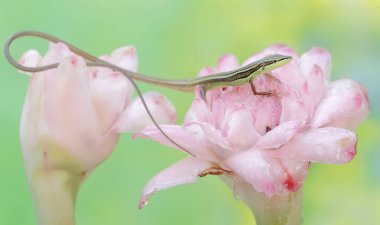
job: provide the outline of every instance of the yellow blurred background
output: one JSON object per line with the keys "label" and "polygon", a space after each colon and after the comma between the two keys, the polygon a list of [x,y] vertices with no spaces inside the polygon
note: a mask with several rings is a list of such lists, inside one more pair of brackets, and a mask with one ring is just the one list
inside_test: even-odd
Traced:
{"label": "yellow blurred background", "polygon": [[[344,165],[313,165],[304,186],[304,224],[312,225],[341,224],[347,225],[356,224],[380,225],[380,34],[380,0],[362,0],[263,1],[231,1],[213,0],[179,1],[159,0],[153,1],[101,0],[32,1],[10,0],[0,0],[0,45],[10,34],[23,30],[40,30],[56,35],[96,55],[108,53],[117,48],[129,44],[135,45],[138,51],[141,72],[148,74],[170,78],[192,78],[205,66],[214,66],[219,56],[226,53],[236,54],[240,61],[274,43],[285,43],[301,54],[313,46],[320,46],[329,50],[333,60],[332,79],[347,77],[357,80],[366,86],[371,100],[371,112],[369,118],[358,128],[359,141],[357,157],[351,163]],[[230,190],[216,177],[208,176],[195,184],[163,191],[152,197],[149,205],[141,211],[136,208],[143,187],[154,174],[185,155],[179,152],[146,140],[131,140],[130,134],[124,134],[111,157],[96,170],[83,185],[79,193],[76,213],[78,225],[103,225],[202,224],[213,225],[254,224],[250,211],[239,201],[234,198]],[[5,61],[1,54],[0,62],[0,225],[35,225],[36,221],[24,170],[18,134],[19,122],[28,80],[27,76],[21,75]],[[193,95],[141,84],[143,91],[156,90],[168,96],[176,106],[180,123],[191,102]],[[36,48],[43,52],[48,48],[45,42],[27,39],[18,42],[14,50],[17,57],[28,48]]]}

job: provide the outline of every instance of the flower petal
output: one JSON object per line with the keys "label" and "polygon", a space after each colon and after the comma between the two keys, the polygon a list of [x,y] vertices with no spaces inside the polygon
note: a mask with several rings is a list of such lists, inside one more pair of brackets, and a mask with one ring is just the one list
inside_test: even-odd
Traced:
{"label": "flower petal", "polygon": [[264,97],[256,106],[256,112],[254,115],[255,126],[256,130],[259,134],[263,135],[268,132],[268,130],[272,129],[278,125],[280,120],[281,112],[282,108],[281,104],[280,99],[274,96],[269,98]]}
{"label": "flower petal", "polygon": [[133,46],[126,46],[121,48],[120,48],[113,51],[111,55],[112,62],[119,66],[128,70],[135,71],[137,71],[138,67],[138,60],[136,48]]}
{"label": "flower petal", "polygon": [[273,154],[280,157],[302,161],[307,161],[330,164],[340,164],[348,162],[352,160],[356,153],[356,145],[357,139],[355,133],[349,130],[340,128],[330,127],[323,128],[313,129],[304,133],[300,133],[295,137],[286,145],[284,145],[276,151],[273,151]]}
{"label": "flower petal", "polygon": [[285,65],[278,68],[271,72],[272,75],[278,79],[283,83],[291,87],[296,89],[300,88],[304,81],[302,75],[301,75],[298,67],[299,63],[299,58],[296,52],[292,49],[285,45],[281,44],[277,44],[268,48],[263,51],[267,54],[280,54],[284,55],[291,56],[293,57],[292,61]]}
{"label": "flower petal", "polygon": [[195,98],[192,103],[192,104],[191,108],[188,111],[184,119],[185,123],[190,122],[194,122],[192,121],[199,122],[210,122],[211,117],[210,112],[211,114],[209,107],[206,103],[206,102],[199,98]]}
{"label": "flower petal", "polygon": [[45,65],[54,63],[58,63],[61,62],[62,59],[72,54],[70,51],[70,50],[65,44],[61,43],[50,43],[48,52],[45,55],[42,59],[41,61],[41,65]]}
{"label": "flower petal", "polygon": [[46,75],[43,73],[33,74],[29,83],[27,93],[24,104],[21,118],[20,127],[20,135],[21,143],[24,154],[29,154],[35,147],[37,140],[38,136],[45,131],[46,133],[46,127],[44,119],[42,116],[43,106],[41,102],[44,94],[46,82]]}
{"label": "flower petal", "polygon": [[353,130],[357,127],[364,118],[368,115],[369,109],[369,102],[368,95],[364,87],[357,82],[347,79],[343,79],[332,82],[329,87],[329,88],[325,94],[325,98],[321,102],[316,110],[315,115],[311,124],[313,127],[330,126],[340,127]]}
{"label": "flower petal", "polygon": [[235,152],[231,151],[233,149],[230,144],[222,134],[220,130],[216,129],[213,125],[207,123],[203,123],[191,122],[193,123],[189,123],[185,124],[184,128],[189,129],[193,129],[198,126],[202,130],[197,132],[199,132],[203,134],[208,141],[208,145],[207,150],[211,150],[213,155],[217,156],[217,160],[214,159],[210,161],[219,162],[219,159],[223,159],[229,156]]}
{"label": "flower petal", "polygon": [[281,102],[281,107],[282,109],[280,123],[283,123],[288,121],[301,120],[307,121],[312,112],[312,108],[310,107],[309,102],[306,101],[303,96],[298,93],[297,93],[290,90],[289,91],[288,95],[282,97]]}
{"label": "flower petal", "polygon": [[216,69],[215,69],[211,67],[206,67],[202,69],[201,69],[199,73],[198,72],[198,77],[200,77],[207,76],[211,74],[216,73]]}
{"label": "flower petal", "polygon": [[[124,112],[122,116],[117,125],[117,129],[120,131],[135,131],[140,130],[153,123],[151,119],[145,109],[139,97],[132,102]],[[144,93],[143,97],[151,113],[156,121],[160,124],[171,124],[175,122],[176,118],[176,114],[175,109],[171,102],[164,96],[158,93],[154,92]]]}
{"label": "flower petal", "polygon": [[217,69],[218,72],[224,72],[233,70],[238,68],[239,66],[239,65],[238,61],[234,55],[230,54],[229,54],[221,57],[218,62]]}
{"label": "flower petal", "polygon": [[304,121],[299,121],[295,120],[297,121],[289,121],[281,124],[268,132],[258,140],[255,146],[256,148],[261,149],[266,149],[277,148],[285,144],[295,136],[299,131],[304,124]]}
{"label": "flower petal", "polygon": [[[27,67],[34,67],[38,66],[41,61],[42,58],[38,51],[32,49],[30,50],[29,50],[23,54],[19,61],[20,64]],[[26,71],[19,70],[20,73],[23,73],[27,75],[32,75],[32,73],[30,72],[24,72]]]}
{"label": "flower petal", "polygon": [[173,148],[190,153],[200,159],[204,160],[213,161],[217,161],[215,154],[210,151],[210,144],[203,130],[199,125],[195,124],[189,124],[183,127],[176,125],[160,125],[160,128],[173,140],[181,146],[185,148],[185,150],[180,148],[167,139],[157,128],[153,126],[149,126],[135,134],[134,138],[140,137],[145,138],[149,138],[153,140],[162,144],[167,145]]}
{"label": "flower petal", "polygon": [[108,70],[108,74],[99,75],[92,79],[90,83],[90,88],[93,104],[95,108],[100,122],[103,129],[103,131],[107,131],[119,118],[122,112],[131,99],[131,95],[129,83],[126,78],[118,73],[117,73]]}
{"label": "flower petal", "polygon": [[161,190],[176,186],[194,183],[202,172],[208,169],[213,167],[213,164],[209,162],[200,160],[192,157],[188,157],[174,164],[168,168],[162,171],[151,179],[145,187],[142,194],[139,205],[140,209],[148,203],[148,198],[152,195]]}
{"label": "flower petal", "polygon": [[249,150],[236,154],[229,158],[224,162],[232,171],[249,183],[259,192],[265,192],[268,196],[272,196],[275,192],[275,186],[273,182],[273,175],[270,170],[271,164],[265,157],[261,151],[257,150]]}
{"label": "flower petal", "polygon": [[320,102],[327,88],[327,80],[326,80],[320,67],[316,65],[314,65],[311,69],[310,73],[308,77],[303,86],[302,91],[304,95],[305,99],[305,102],[308,106],[309,110],[308,111],[313,114],[316,107]]}
{"label": "flower petal", "polygon": [[[92,104],[92,100],[88,84],[88,77],[89,73],[83,59],[75,55],[72,55],[64,58],[58,67],[49,79],[44,97],[44,110],[42,113],[48,125],[49,131],[49,135],[72,154],[80,163],[90,170],[107,157],[112,149],[117,137],[116,133],[109,137],[99,138],[104,135],[99,124],[95,109]],[[99,140],[99,142],[94,142],[94,140]],[[88,153],[91,149],[91,154]]]}
{"label": "flower petal", "polygon": [[252,185],[255,190],[259,192],[263,192],[268,196],[272,196],[275,194],[279,194],[286,193],[290,191],[295,191],[302,186],[302,183],[307,173],[308,163],[284,160],[273,157],[263,151],[256,149],[245,151],[234,155],[226,160],[225,163],[226,168],[230,168],[235,173],[246,182]]}
{"label": "flower petal", "polygon": [[314,47],[307,52],[301,56],[300,61],[299,67],[301,71],[305,78],[308,78],[313,72],[312,73],[313,69],[314,66],[318,66],[322,71],[323,77],[328,80],[330,78],[331,64],[331,57],[329,53],[329,52],[322,48],[316,47]]}
{"label": "flower petal", "polygon": [[223,135],[234,150],[239,151],[245,150],[251,147],[258,140],[260,136],[255,130],[254,122],[251,113],[242,103],[238,105],[234,105],[229,109],[227,111],[225,115],[224,120],[222,123],[222,133]]}
{"label": "flower petal", "polygon": [[252,186],[255,190],[259,192],[263,192],[269,196],[273,196],[276,192],[276,183],[282,183],[276,181],[279,174],[283,174],[283,169],[279,165],[276,159],[272,159],[266,156],[263,152],[256,149],[246,151],[236,154],[229,158],[224,162],[226,167],[229,168],[241,178]]}
{"label": "flower petal", "polygon": [[283,44],[275,44],[265,49],[263,52],[257,53],[253,55],[245,61],[244,61],[243,65],[246,65],[253,62],[270,55],[276,54],[280,54],[284,55],[291,56],[294,58],[298,58],[297,54],[294,50]]}

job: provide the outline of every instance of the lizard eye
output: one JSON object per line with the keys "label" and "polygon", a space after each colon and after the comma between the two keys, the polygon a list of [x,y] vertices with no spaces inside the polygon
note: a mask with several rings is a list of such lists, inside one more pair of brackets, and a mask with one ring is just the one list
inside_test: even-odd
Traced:
{"label": "lizard eye", "polygon": [[261,70],[264,71],[265,69],[265,67],[262,67]]}

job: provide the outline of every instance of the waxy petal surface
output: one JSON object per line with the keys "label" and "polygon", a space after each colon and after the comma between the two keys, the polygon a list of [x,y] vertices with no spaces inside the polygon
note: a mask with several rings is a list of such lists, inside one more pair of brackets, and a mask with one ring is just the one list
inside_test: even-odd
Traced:
{"label": "waxy petal surface", "polygon": [[299,134],[291,140],[288,144],[283,146],[273,153],[277,156],[290,159],[296,159],[302,161],[307,161],[329,164],[339,164],[346,163],[352,160],[356,153],[356,147],[357,139],[355,133],[349,130],[335,127],[327,127],[323,128],[313,129]]}
{"label": "waxy petal surface", "polygon": [[[148,126],[153,124],[153,123],[142,103],[141,98],[136,98],[128,107],[123,114],[117,126],[119,131],[138,131]],[[175,122],[176,118],[176,114],[174,106],[171,103],[166,97],[158,93],[154,92],[144,93],[143,97],[151,114],[158,124],[171,124]]]}
{"label": "waxy petal surface", "polygon": [[300,132],[300,130],[304,124],[304,121],[290,121],[283,123],[268,132],[263,136],[256,142],[255,148],[262,149],[274,149],[288,143],[294,136]]}
{"label": "waxy petal surface", "polygon": [[[192,154],[201,159],[211,161],[216,161],[215,153],[210,152],[212,151],[207,151],[207,149],[211,149],[209,141],[205,135],[202,127],[196,124],[191,124],[184,127],[176,125],[160,125],[161,129],[173,140],[180,145],[185,148],[185,151],[188,151]],[[133,137],[140,137],[149,138],[155,141],[179,150],[184,151],[184,150],[175,145],[166,138],[157,128],[153,126],[149,126],[138,133]]]}
{"label": "waxy petal surface", "polygon": [[369,109],[369,101],[367,92],[360,84],[354,81],[346,79],[341,79],[331,83],[327,92],[317,108],[311,124],[315,127],[328,126],[333,126],[345,128],[353,130],[357,127],[364,118],[368,115]]}
{"label": "waxy petal surface", "polygon": [[148,198],[155,193],[161,190],[176,186],[192,183],[196,181],[198,177],[205,171],[215,166],[209,162],[197,159],[198,158],[189,157],[177,162],[168,168],[162,171],[152,178],[145,187],[143,191],[141,199],[139,204],[139,208],[142,208],[148,202]]}

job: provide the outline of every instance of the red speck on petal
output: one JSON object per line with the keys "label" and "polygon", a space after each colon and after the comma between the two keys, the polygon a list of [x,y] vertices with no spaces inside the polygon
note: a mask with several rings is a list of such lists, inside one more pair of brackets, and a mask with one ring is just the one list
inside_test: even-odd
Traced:
{"label": "red speck on petal", "polygon": [[356,148],[357,150],[357,143],[359,142],[356,142],[354,147],[353,148],[346,151],[346,156],[345,154],[347,162],[352,161],[355,156],[357,153]]}
{"label": "red speck on petal", "polygon": [[132,48],[129,48],[128,54],[129,54],[133,57],[137,56],[136,55],[136,50],[133,46]]}
{"label": "red speck on petal", "polygon": [[303,89],[304,92],[307,93],[308,93],[308,83],[306,82],[304,82]]}
{"label": "red speck on petal", "polygon": [[154,104],[158,105],[162,104],[162,103],[164,100],[162,96],[160,96],[154,99]]}
{"label": "red speck on petal", "polygon": [[145,197],[142,197],[139,203],[138,208],[141,209],[147,204],[147,200],[149,200]]}
{"label": "red speck on petal", "polygon": [[322,54],[326,52],[326,50],[322,48],[318,47],[314,47],[313,50],[316,50],[314,51],[318,54]]}
{"label": "red speck on petal", "polygon": [[177,114],[174,113],[170,114],[169,118],[170,116],[170,121],[175,121],[176,119],[176,115]]}
{"label": "red speck on petal", "polygon": [[356,107],[360,107],[362,105],[363,101],[363,99],[361,93],[356,93],[354,97],[354,102]]}
{"label": "red speck on petal", "polygon": [[347,153],[346,157],[347,155],[347,162],[351,161],[355,156],[356,154],[356,148],[353,148],[351,149],[346,152]]}
{"label": "red speck on petal", "polygon": [[296,191],[299,187],[299,186],[290,175],[287,175],[287,177],[284,182],[284,184],[283,182],[285,188],[289,191],[292,192]]}
{"label": "red speck on petal", "polygon": [[77,63],[77,58],[75,57],[71,57],[71,63],[72,65],[76,65]]}

